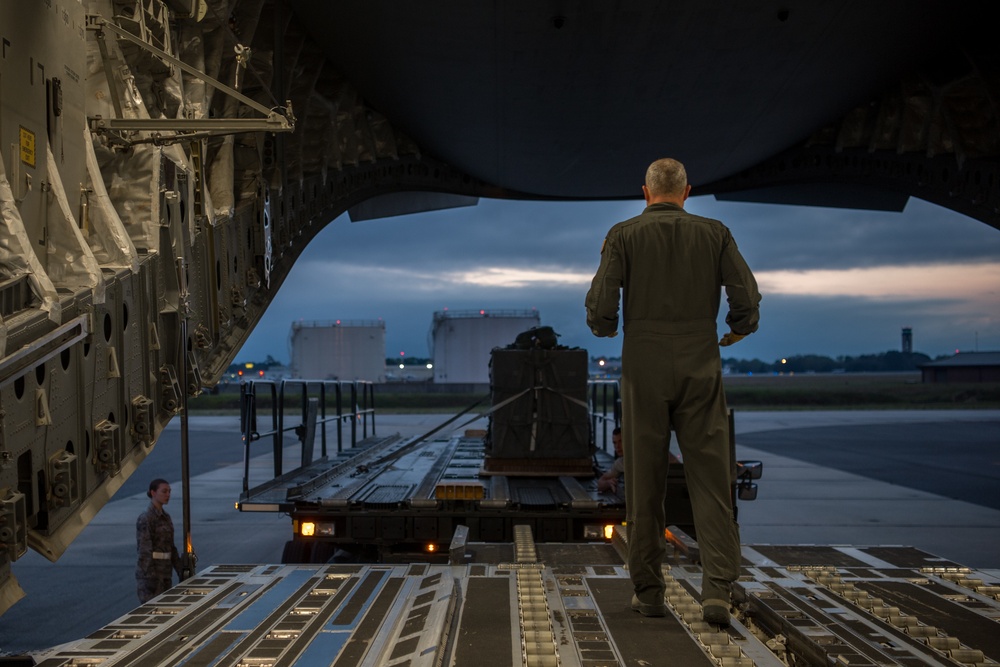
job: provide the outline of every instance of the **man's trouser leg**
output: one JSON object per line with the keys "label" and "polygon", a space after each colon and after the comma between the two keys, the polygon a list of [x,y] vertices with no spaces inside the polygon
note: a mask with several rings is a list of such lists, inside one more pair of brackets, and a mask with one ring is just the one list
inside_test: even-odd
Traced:
{"label": "man's trouser leg", "polygon": [[728,605],[730,599],[731,583],[738,578],[741,559],[738,529],[734,518],[731,499],[732,463],[729,448],[729,425],[716,340],[711,341],[687,340],[691,348],[678,356],[687,379],[673,414],[673,423],[682,455],[686,481],[692,505],[703,572],[702,600],[723,600]]}
{"label": "man's trouser leg", "polygon": [[626,337],[623,346],[623,376],[622,383],[623,415],[622,432],[623,436],[627,523],[627,532],[629,543],[628,566],[635,593],[642,604],[662,605],[665,587],[661,568],[666,549],[664,537],[665,520],[664,503],[669,454],[670,427],[662,364],[671,355],[665,354],[656,337],[634,335]]}

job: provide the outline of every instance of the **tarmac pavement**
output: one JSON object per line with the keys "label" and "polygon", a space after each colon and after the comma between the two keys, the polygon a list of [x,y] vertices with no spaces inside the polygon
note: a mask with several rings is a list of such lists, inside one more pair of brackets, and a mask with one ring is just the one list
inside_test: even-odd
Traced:
{"label": "tarmac pavement", "polygon": [[[1000,571],[1000,410],[927,411],[737,412],[737,458],[762,460],[765,464],[757,501],[739,505],[743,544],[909,545],[971,567]],[[0,656],[38,650],[83,637],[136,607],[134,522],[149,502],[144,494],[149,480],[161,476],[171,481],[173,496],[167,508],[173,518],[179,549],[182,541],[182,490],[180,482],[179,420],[172,421],[141,468],[95,518],[56,564],[31,551],[11,566],[26,596],[0,618]],[[215,564],[278,562],[291,530],[288,516],[235,511],[243,473],[243,452],[237,417],[194,416],[190,419],[191,457],[192,533],[199,569]],[[450,415],[378,415],[378,435],[398,432],[405,437],[426,433]],[[272,462],[267,444],[257,442],[252,453],[251,485],[264,482]],[[969,492],[969,479],[985,492]]]}

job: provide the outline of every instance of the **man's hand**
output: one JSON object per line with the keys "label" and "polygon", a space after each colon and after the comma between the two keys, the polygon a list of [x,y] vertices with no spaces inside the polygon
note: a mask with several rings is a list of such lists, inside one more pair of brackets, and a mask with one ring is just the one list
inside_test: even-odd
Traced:
{"label": "man's hand", "polygon": [[732,345],[738,342],[747,336],[745,335],[738,334],[734,332],[730,332],[723,335],[718,344],[723,347]]}
{"label": "man's hand", "polygon": [[599,478],[597,483],[598,491],[603,492],[611,491],[613,493],[617,494],[618,488],[618,480],[617,475],[607,478],[603,476]]}
{"label": "man's hand", "polygon": [[611,333],[606,335],[601,335],[596,328],[591,328],[592,334],[598,337],[604,337],[613,338],[617,336],[618,332],[616,330]]}

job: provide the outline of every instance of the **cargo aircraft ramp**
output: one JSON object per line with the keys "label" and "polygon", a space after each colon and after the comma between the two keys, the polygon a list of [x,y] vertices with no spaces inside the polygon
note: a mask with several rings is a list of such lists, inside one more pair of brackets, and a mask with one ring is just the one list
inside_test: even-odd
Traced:
{"label": "cargo aircraft ramp", "polygon": [[1000,583],[997,572],[981,573],[908,547],[743,547],[743,571],[737,586],[738,617],[728,629],[702,622],[698,595],[701,569],[676,550],[665,564],[667,617],[646,619],[630,610],[631,584],[621,559],[624,531],[618,527],[614,545],[536,544],[529,528],[520,525],[513,544],[468,543],[452,552],[450,564],[366,565],[343,564],[214,566],[84,638],[40,655],[42,667],[101,664],[151,667],[172,665],[277,667],[284,666],[438,665],[611,667],[629,665],[742,666],[832,665],[857,667],[883,665],[989,665],[1000,661]]}

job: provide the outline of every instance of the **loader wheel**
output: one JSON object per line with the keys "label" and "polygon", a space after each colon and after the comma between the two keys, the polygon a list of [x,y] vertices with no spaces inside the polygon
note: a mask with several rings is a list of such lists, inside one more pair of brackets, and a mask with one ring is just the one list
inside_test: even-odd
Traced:
{"label": "loader wheel", "polygon": [[307,564],[311,562],[311,550],[312,544],[308,542],[293,539],[286,542],[283,551],[281,560],[282,564]]}
{"label": "loader wheel", "polygon": [[334,556],[337,550],[336,545],[332,543],[319,541],[313,544],[309,562],[317,564],[324,564],[329,562]]}

